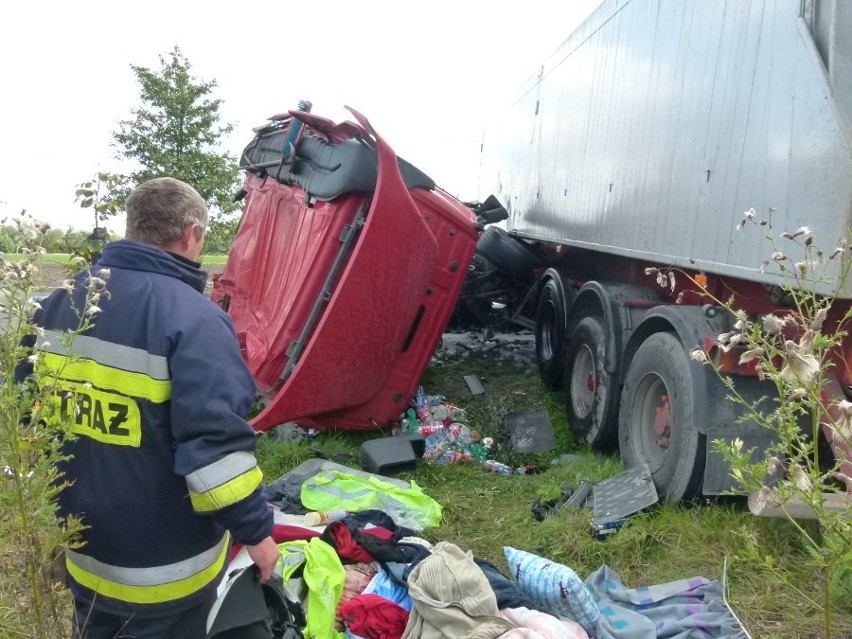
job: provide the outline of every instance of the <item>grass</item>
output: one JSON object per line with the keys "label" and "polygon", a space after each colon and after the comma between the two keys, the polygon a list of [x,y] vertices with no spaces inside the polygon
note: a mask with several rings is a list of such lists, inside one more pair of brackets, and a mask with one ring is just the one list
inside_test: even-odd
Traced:
{"label": "grass", "polygon": [[[729,603],[753,637],[816,639],[824,636],[822,612],[819,606],[821,591],[815,566],[800,543],[798,534],[787,521],[753,517],[739,498],[727,497],[692,506],[661,503],[630,519],[624,528],[602,540],[592,535],[589,510],[553,514],[540,523],[532,517],[531,506],[536,499],[560,496],[562,486],[577,486],[584,479],[599,481],[623,470],[616,456],[601,456],[577,449],[565,418],[560,393],[543,387],[533,366],[501,360],[492,353],[431,366],[421,380],[426,394],[446,396],[446,401],[466,409],[467,426],[495,439],[498,459],[512,465],[531,464],[546,468],[543,474],[504,476],[486,472],[476,464],[430,464],[422,460],[413,472],[401,474],[400,479],[413,480],[443,506],[443,524],[420,534],[432,541],[448,540],[507,571],[503,546],[519,548],[569,566],[583,578],[605,564],[618,572],[627,588],[657,584],[694,576],[727,581]],[[258,455],[266,477],[271,481],[318,452],[358,469],[357,449],[367,439],[388,433],[328,432],[294,444],[278,442],[273,432],[261,438]],[[558,445],[553,452],[524,456],[512,452],[502,426],[508,411],[537,412],[547,410]],[[852,583],[834,600],[834,637],[852,637]],[[472,397],[462,376],[476,374],[488,392]],[[569,463],[551,464],[561,453],[575,453],[583,458]]]}

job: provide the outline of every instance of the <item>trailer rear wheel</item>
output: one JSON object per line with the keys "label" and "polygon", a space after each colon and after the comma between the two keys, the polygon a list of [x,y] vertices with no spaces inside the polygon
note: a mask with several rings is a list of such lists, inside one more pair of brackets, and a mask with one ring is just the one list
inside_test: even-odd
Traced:
{"label": "trailer rear wheel", "polygon": [[560,281],[553,277],[546,277],[541,289],[536,309],[536,330],[535,334],[536,354],[540,376],[545,383],[552,388],[556,388],[562,384],[564,363],[563,354],[565,343],[567,302],[565,289]]}
{"label": "trailer rear wheel", "polygon": [[605,369],[607,339],[600,321],[593,317],[586,317],[580,321],[572,332],[564,356],[567,417],[574,436],[594,449],[605,450],[611,447],[614,442],[617,425],[618,399],[619,391],[616,379]]}
{"label": "trailer rear wheel", "polygon": [[705,455],[704,437],[695,427],[697,418],[694,408],[692,373],[688,356],[679,340],[672,333],[656,333],[647,338],[639,347],[628,369],[622,393],[618,432],[620,454],[627,468],[647,463],[659,493],[672,500],[691,499],[699,494],[704,467]]}

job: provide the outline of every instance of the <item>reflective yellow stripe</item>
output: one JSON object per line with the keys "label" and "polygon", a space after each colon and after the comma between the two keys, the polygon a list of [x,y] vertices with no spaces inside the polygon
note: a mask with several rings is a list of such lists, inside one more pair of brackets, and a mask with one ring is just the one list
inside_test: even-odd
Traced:
{"label": "reflective yellow stripe", "polygon": [[133,580],[133,574],[139,574],[143,582],[148,581],[147,575],[160,574],[160,579],[166,579],[171,574],[185,569],[198,558],[159,568],[134,569],[111,567],[74,552],[66,552],[66,565],[71,576],[80,584],[102,595],[130,603],[143,604],[163,603],[183,598],[197,592],[216,578],[226,562],[230,536],[226,534],[216,548],[217,554],[214,561],[202,569],[184,578],[158,583],[129,584],[113,580],[85,569],[80,564],[73,561],[72,557],[78,557],[98,566],[102,571],[125,577],[127,581]]}
{"label": "reflective yellow stripe", "polygon": [[119,394],[98,390],[79,383],[60,380],[51,398],[59,415],[71,424],[71,431],[107,444],[137,447],[141,445],[142,429],[141,414],[136,400]]}
{"label": "reflective yellow stripe", "polygon": [[171,389],[171,382],[167,380],[155,380],[145,374],[118,369],[85,359],[69,362],[65,356],[43,352],[44,363],[52,370],[57,371],[61,378],[71,381],[88,382],[101,389],[117,391],[125,395],[149,400],[156,403],[164,402],[170,399]]}
{"label": "reflective yellow stripe", "polygon": [[259,468],[255,467],[250,470],[226,482],[207,491],[199,493],[191,491],[189,493],[192,505],[195,511],[201,513],[215,511],[234,504],[248,497],[260,484],[263,477],[262,472]]}
{"label": "reflective yellow stripe", "polygon": [[73,335],[62,331],[46,330],[44,335],[37,338],[36,349],[60,355],[72,354],[121,370],[142,373],[156,380],[166,380],[170,379],[168,360],[166,356],[152,354],[143,349],[114,343],[83,335]]}

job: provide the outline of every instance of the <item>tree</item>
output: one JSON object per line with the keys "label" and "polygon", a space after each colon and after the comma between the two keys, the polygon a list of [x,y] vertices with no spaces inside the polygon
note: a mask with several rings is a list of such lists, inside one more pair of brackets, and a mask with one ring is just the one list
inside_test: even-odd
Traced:
{"label": "tree", "polygon": [[191,74],[191,64],[176,46],[170,53],[160,56],[160,70],[130,65],[141,87],[142,105],[131,112],[133,118],[119,122],[119,130],[113,134],[117,157],[131,161],[139,168],[121,176],[120,184],[110,189],[110,199],[122,203],[132,186],[153,178],[167,176],[182,180],[193,185],[207,202],[214,220],[226,220],[241,207],[233,198],[240,185],[238,164],[235,157],[219,149],[223,137],[232,131],[233,125],[220,122],[219,110],[223,100],[210,98],[217,82],[198,79]]}
{"label": "tree", "polygon": [[106,172],[98,171],[91,180],[78,184],[75,193],[76,201],[81,208],[92,208],[94,216],[94,229],[99,229],[99,222],[103,221],[119,212],[119,201],[109,196],[114,190],[122,186],[124,180],[122,176]]}

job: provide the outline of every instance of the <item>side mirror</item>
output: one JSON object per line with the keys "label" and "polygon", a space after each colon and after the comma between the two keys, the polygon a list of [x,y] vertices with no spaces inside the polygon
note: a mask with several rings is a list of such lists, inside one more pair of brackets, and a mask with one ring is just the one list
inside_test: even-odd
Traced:
{"label": "side mirror", "polygon": [[489,224],[499,222],[508,219],[509,215],[505,208],[501,206],[488,210],[478,214],[478,220],[484,224]]}

